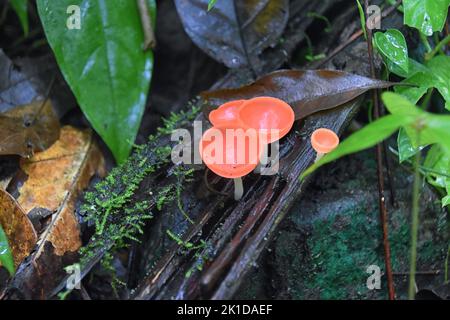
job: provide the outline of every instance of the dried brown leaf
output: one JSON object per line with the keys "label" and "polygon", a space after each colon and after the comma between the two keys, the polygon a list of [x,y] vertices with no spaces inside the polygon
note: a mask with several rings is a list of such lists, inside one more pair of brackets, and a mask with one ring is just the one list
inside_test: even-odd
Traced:
{"label": "dried brown leaf", "polygon": [[30,157],[36,152],[42,151],[48,148],[58,139],[60,130],[59,121],[54,112],[50,99],[45,102],[41,101],[37,101],[25,106],[21,106],[11,109],[4,113],[0,114],[0,155],[19,155],[23,157]]}
{"label": "dried brown leaf", "polygon": [[287,102],[294,110],[297,119],[301,119],[312,114],[317,112],[334,108],[342,105],[361,95],[371,89],[391,87],[393,83],[373,79],[341,71],[329,70],[309,70],[305,71],[295,70],[280,70],[269,74],[261,78],[252,84],[235,89],[225,89],[201,93],[201,95],[208,103],[204,112],[207,114],[212,110],[224,103],[231,100],[248,99],[259,96],[269,96],[278,98]]}
{"label": "dried brown leaf", "polygon": [[213,58],[232,68],[245,67],[252,63],[263,50],[276,43],[283,32],[289,16],[289,0],[236,0],[217,1],[213,9],[208,12],[208,0],[175,0],[177,10],[186,31],[196,45]]}
{"label": "dried brown leaf", "polygon": [[14,259],[14,263],[16,267],[22,262],[24,258],[28,256],[36,243],[37,239],[36,233],[30,221],[24,211],[13,197],[7,192],[1,189],[0,190],[0,224],[3,228],[8,239],[9,243]]}
{"label": "dried brown leaf", "polygon": [[88,186],[89,181],[96,171],[103,172],[103,157],[94,142],[90,130],[79,130],[73,127],[66,126],[61,129],[61,137],[53,146],[29,159],[22,159],[20,166],[28,178],[18,190],[20,194],[17,200],[27,213],[36,208],[43,208],[54,213],[50,225],[41,238],[40,243],[47,241],[51,242],[57,255],[62,255],[68,251],[76,251],[81,243],[78,222],[74,213],[76,199],[81,191]]}

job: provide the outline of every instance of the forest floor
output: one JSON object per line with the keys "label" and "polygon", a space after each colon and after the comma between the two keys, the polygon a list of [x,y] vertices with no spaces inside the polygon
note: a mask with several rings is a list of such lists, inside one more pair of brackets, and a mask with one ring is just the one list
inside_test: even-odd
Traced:
{"label": "forest floor", "polygon": [[[378,290],[369,290],[366,283],[371,273],[365,272],[370,265],[376,265],[384,270],[384,260],[377,202],[377,190],[375,153],[372,149],[329,165],[320,172],[291,210],[281,225],[276,237],[244,282],[242,289],[236,298],[251,299],[387,299],[387,290],[385,286]],[[423,227],[419,236],[417,285],[419,290],[440,292],[438,288],[444,281],[444,273],[448,236],[446,229],[448,222],[446,210],[441,208],[440,199],[431,188],[426,187],[421,195],[422,210],[420,220]],[[405,167],[399,166],[397,161],[391,161],[395,192],[396,206],[389,206],[389,238],[392,250],[392,263],[395,276],[395,285],[398,298],[407,298],[410,232],[410,213],[412,174]]]}

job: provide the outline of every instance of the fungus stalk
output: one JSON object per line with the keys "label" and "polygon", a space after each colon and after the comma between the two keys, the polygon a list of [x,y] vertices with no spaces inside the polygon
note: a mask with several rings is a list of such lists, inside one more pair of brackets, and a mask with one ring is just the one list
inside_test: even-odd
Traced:
{"label": "fungus stalk", "polygon": [[244,189],[243,185],[242,178],[238,177],[240,178],[234,178],[234,199],[237,201],[241,199],[244,193]]}
{"label": "fungus stalk", "polygon": [[268,163],[268,146],[267,144],[263,144],[262,147],[263,149],[260,160],[257,167],[255,168],[254,173],[257,174],[261,174]]}
{"label": "fungus stalk", "polygon": [[321,153],[317,152],[316,157],[314,163],[318,162],[325,154],[326,153]]}

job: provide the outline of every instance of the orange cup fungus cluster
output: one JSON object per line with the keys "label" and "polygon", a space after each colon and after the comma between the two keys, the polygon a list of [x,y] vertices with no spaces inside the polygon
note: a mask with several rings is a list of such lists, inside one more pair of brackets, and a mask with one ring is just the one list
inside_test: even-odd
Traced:
{"label": "orange cup fungus cluster", "polygon": [[[258,97],[248,100],[238,100],[227,102],[209,114],[209,119],[213,126],[203,134],[199,147],[202,160],[210,170],[222,177],[234,179],[235,187],[235,199],[239,200],[243,194],[242,177],[256,169],[268,145],[284,137],[291,129],[295,120],[295,116],[291,107],[282,100],[271,97]],[[339,138],[333,131],[325,128],[321,128],[314,131],[311,137],[311,145],[317,153],[316,162],[325,154],[335,149],[339,143]]]}
{"label": "orange cup fungus cluster", "polygon": [[213,126],[203,134],[200,144],[200,154],[207,167],[219,176],[235,179],[235,199],[241,198],[243,191],[238,193],[242,187],[241,177],[247,175],[257,167],[267,145],[284,137],[291,129],[295,120],[294,112],[290,106],[282,100],[271,97],[258,97],[248,100],[238,100],[227,102],[209,114],[209,119]]}

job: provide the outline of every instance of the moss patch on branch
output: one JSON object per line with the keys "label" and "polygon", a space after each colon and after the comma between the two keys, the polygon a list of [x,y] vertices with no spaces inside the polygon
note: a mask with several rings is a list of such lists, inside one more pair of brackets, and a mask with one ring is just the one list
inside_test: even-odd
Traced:
{"label": "moss patch on branch", "polygon": [[161,168],[169,164],[171,151],[170,140],[170,135],[173,129],[187,126],[194,120],[201,108],[191,104],[189,111],[172,114],[169,118],[164,120],[164,127],[158,129],[157,133],[149,137],[149,142],[145,145],[136,147],[134,152],[126,162],[120,166],[113,169],[107,177],[95,185],[93,190],[85,193],[84,200],[79,213],[87,223],[95,228],[95,232],[86,246],[80,249],[80,261],[82,269],[88,266],[94,258],[105,257],[104,261],[111,261],[111,253],[126,246],[130,240],[137,241],[137,236],[143,232],[142,228],[147,220],[153,217],[152,208],[160,209],[167,199],[180,194],[182,187],[178,185],[184,183],[182,178],[191,175],[188,169],[183,176],[177,169],[176,186],[168,186],[160,189],[149,199],[140,200],[135,198],[136,192],[141,182],[147,177]]}

